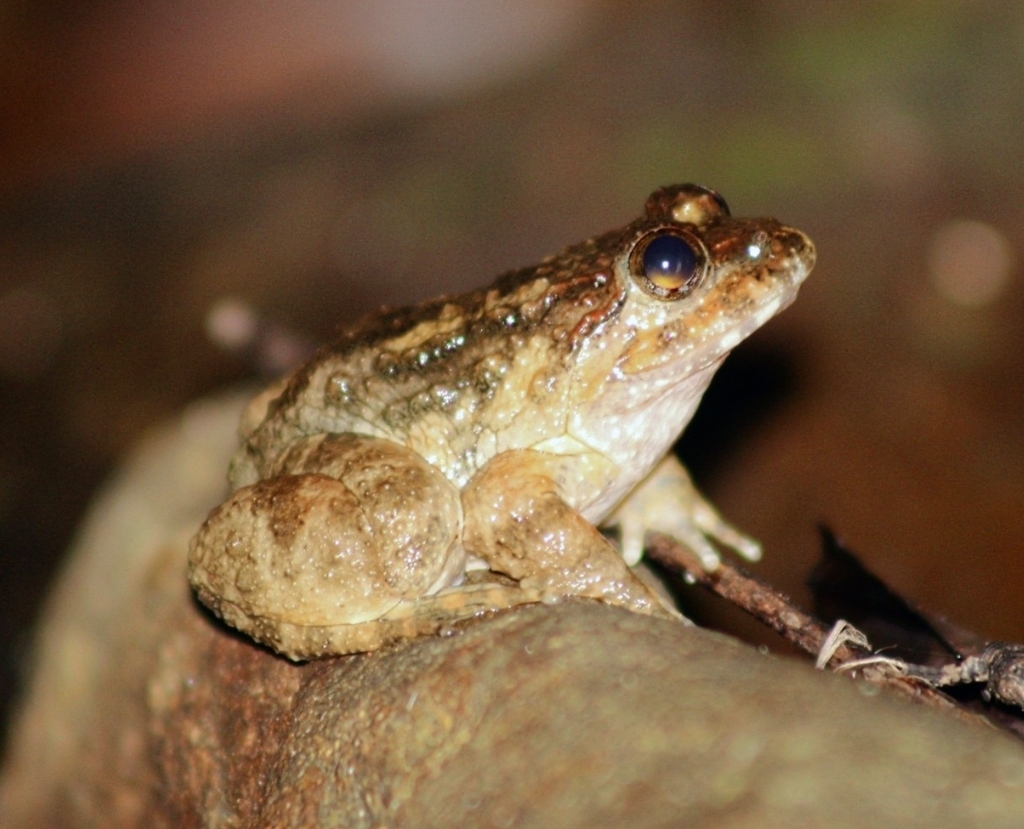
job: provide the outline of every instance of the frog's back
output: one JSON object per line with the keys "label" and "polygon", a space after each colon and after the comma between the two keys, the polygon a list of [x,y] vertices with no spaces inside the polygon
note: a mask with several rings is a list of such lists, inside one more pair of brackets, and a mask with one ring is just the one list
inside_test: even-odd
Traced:
{"label": "frog's back", "polygon": [[[526,445],[550,435],[565,415],[572,351],[579,338],[617,308],[623,292],[614,275],[614,254],[636,230],[631,226],[571,247],[536,266],[505,274],[487,288],[410,307],[381,310],[344,331],[293,375],[248,436],[233,465],[232,482],[236,488],[265,476],[282,450],[299,437],[313,434],[350,432],[385,438],[413,447],[457,483],[463,483],[482,462],[499,450]],[[518,417],[527,408],[531,416]]]}

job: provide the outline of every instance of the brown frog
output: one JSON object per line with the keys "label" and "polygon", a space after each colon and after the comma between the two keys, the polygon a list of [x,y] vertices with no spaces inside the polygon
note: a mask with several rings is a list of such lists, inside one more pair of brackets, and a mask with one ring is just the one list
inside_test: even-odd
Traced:
{"label": "brown frog", "polygon": [[[641,219],[497,279],[490,287],[413,307],[381,311],[346,331],[290,376],[255,399],[242,419],[243,442],[229,470],[233,494],[210,515],[191,543],[188,575],[200,599],[230,624],[294,660],[372,650],[390,641],[442,630],[452,622],[498,608],[575,596],[603,600],[643,614],[679,616],[629,568],[640,560],[645,529],[671,532],[696,550],[710,569],[719,563],[713,540],[755,559],[759,545],[726,524],[696,490],[669,449],[689,421],[714,372],[731,349],[790,302],[815,262],[814,246],[804,234],[770,219],[733,219],[722,197],[702,187],[681,184],[654,192]],[[620,550],[595,527],[600,523],[620,526]]]}

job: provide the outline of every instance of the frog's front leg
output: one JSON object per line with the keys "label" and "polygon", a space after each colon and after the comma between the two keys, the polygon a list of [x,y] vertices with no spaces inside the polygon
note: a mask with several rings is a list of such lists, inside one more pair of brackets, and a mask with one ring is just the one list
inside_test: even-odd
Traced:
{"label": "frog's front leg", "polygon": [[503,453],[490,460],[463,489],[464,544],[467,551],[485,560],[492,569],[516,579],[523,590],[551,597],[569,595],[600,599],[641,613],[679,618],[679,614],[667,605],[631,571],[613,545],[571,505],[565,493],[588,466],[600,465],[601,459],[541,452],[534,450],[516,450]]}
{"label": "frog's front leg", "polygon": [[655,531],[674,536],[698,555],[706,569],[713,570],[720,564],[719,552],[709,539],[731,548],[749,560],[758,560],[761,554],[760,544],[725,521],[718,512],[694,486],[685,468],[674,455],[667,455],[655,468],[624,500],[606,522],[610,526],[618,525],[623,558],[633,565],[642,557],[645,532]]}
{"label": "frog's front leg", "polygon": [[354,628],[447,587],[464,573],[465,556],[460,541],[462,514],[458,490],[434,467],[406,447],[388,441],[350,434],[313,436],[297,443],[277,463],[272,476],[240,489],[212,512],[191,543],[188,575],[201,600],[234,627],[288,655],[302,655],[314,649],[298,642],[311,631],[336,627],[324,653],[366,648],[360,642],[346,644],[347,626]]}

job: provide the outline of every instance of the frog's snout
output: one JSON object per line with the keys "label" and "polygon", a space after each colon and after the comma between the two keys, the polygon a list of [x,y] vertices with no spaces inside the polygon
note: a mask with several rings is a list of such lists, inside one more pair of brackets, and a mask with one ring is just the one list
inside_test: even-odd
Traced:
{"label": "frog's snout", "polygon": [[794,228],[786,228],[787,237],[786,242],[789,249],[791,258],[801,269],[804,277],[810,273],[816,262],[816,248],[813,242],[806,234]]}

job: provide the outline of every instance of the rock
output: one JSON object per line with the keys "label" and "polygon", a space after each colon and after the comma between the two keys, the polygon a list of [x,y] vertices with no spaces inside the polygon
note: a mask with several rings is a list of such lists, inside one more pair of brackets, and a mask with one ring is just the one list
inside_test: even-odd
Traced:
{"label": "rock", "polygon": [[710,826],[755,827],[899,825],[905,827],[1018,826],[1024,813],[1024,747],[995,731],[962,723],[785,659],[772,658],[711,632],[582,600],[523,608],[464,623],[441,637],[423,638],[374,653],[294,665],[222,626],[194,602],[183,574],[187,537],[221,493],[240,397],[200,405],[146,444],[97,502],[41,626],[35,679],[13,731],[0,788],[0,825],[7,827],[193,827]]}

